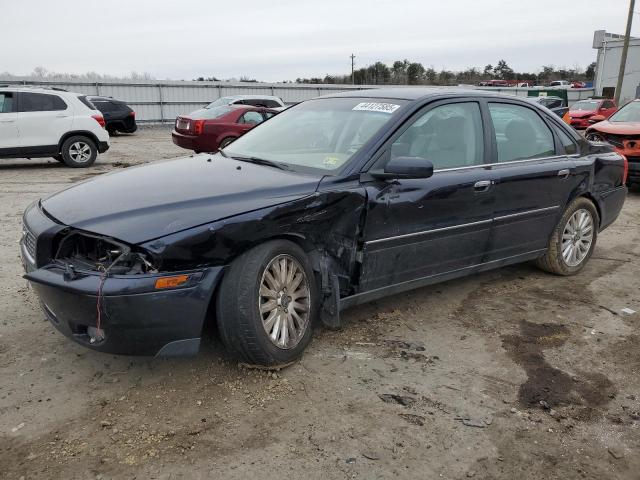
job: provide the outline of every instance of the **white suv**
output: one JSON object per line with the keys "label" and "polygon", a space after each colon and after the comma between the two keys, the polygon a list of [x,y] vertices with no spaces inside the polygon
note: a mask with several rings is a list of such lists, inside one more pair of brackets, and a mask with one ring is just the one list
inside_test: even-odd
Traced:
{"label": "white suv", "polygon": [[65,91],[60,89],[23,87],[0,85],[0,158],[21,158],[52,157],[70,167],[88,167],[94,163],[98,153],[104,153],[109,147],[109,133],[104,129],[105,123],[103,116],[84,95]]}

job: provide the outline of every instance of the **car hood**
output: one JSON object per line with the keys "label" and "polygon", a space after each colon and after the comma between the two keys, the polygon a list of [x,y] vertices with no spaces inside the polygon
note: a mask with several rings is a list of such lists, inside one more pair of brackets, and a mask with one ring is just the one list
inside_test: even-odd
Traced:
{"label": "car hood", "polygon": [[607,133],[617,135],[640,135],[640,122],[617,122],[604,121],[594,124],[591,128],[591,130],[596,130],[603,133]]}
{"label": "car hood", "polygon": [[569,110],[569,115],[573,118],[582,118],[595,115],[596,111],[578,110]]}
{"label": "car hood", "polygon": [[130,243],[140,243],[210,222],[301,198],[314,193],[322,177],[285,171],[272,167],[238,161],[221,156],[205,154],[153,163],[103,175],[75,185],[42,200],[42,209],[61,223],[83,230],[112,237]]}

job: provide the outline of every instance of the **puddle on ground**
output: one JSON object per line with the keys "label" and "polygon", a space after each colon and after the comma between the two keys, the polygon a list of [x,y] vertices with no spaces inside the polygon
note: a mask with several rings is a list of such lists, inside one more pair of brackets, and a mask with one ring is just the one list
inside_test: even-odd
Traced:
{"label": "puddle on ground", "polygon": [[551,324],[537,324],[522,320],[520,324],[520,335],[502,335],[503,346],[511,358],[525,370],[527,375],[527,381],[519,387],[519,401],[524,407],[539,406],[541,401],[546,402],[551,408],[570,405],[578,405],[588,407],[595,407],[607,403],[616,390],[611,381],[605,376],[599,373],[580,371],[578,376],[574,377],[563,371],[550,365],[545,358],[544,351],[549,349],[558,348],[565,344],[570,335],[566,326]]}

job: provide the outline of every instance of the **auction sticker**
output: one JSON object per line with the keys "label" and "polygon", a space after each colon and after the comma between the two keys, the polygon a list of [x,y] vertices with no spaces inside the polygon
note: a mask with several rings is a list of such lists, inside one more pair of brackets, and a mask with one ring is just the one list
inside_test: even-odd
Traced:
{"label": "auction sticker", "polygon": [[400,105],[388,103],[368,102],[363,102],[365,103],[360,103],[351,110],[358,111],[370,111],[388,113],[392,113],[398,109]]}

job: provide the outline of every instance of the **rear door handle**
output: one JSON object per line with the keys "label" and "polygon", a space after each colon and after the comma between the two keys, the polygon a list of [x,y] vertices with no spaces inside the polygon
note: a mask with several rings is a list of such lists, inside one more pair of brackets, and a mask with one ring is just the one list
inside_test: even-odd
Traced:
{"label": "rear door handle", "polygon": [[564,179],[568,178],[570,174],[570,170],[568,169],[561,169],[563,170],[559,170],[557,175],[561,178],[559,179]]}
{"label": "rear door handle", "polygon": [[474,185],[474,189],[478,192],[484,192],[488,190],[493,185],[493,181],[491,180],[480,180],[482,181],[477,181]]}
{"label": "rear door handle", "polygon": [[0,119],[0,123],[12,123],[16,121],[13,119]]}
{"label": "rear door handle", "polygon": [[69,115],[63,114],[57,114],[56,117],[59,118],[65,118],[69,117]]}

